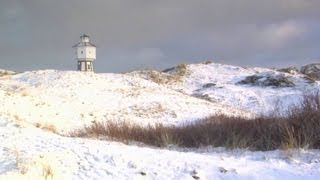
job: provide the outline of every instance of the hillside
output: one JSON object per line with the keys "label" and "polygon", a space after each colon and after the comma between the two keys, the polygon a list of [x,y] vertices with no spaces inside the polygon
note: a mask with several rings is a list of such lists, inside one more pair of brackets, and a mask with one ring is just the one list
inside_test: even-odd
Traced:
{"label": "hillside", "polygon": [[27,72],[15,75],[0,77],[1,86],[0,91],[0,96],[2,100],[0,104],[0,113],[17,120],[34,124],[46,124],[55,127],[58,132],[64,133],[89,124],[93,121],[124,121],[142,124],[151,124],[160,123],[177,125],[197,120],[216,113],[220,113],[232,115],[249,115],[248,113],[244,113],[236,108],[231,108],[214,102],[210,102],[187,95],[143,79],[121,74],[99,74],[65,71],[43,70],[39,71]]}
{"label": "hillside", "polygon": [[105,140],[67,137],[68,133],[98,121],[103,122],[111,121],[136,123],[142,125],[154,125],[158,123],[177,126],[196,121],[214,114],[225,114],[229,116],[255,116],[261,113],[271,113],[276,102],[287,108],[292,103],[297,103],[304,93],[318,91],[320,86],[318,81],[312,81],[302,74],[297,73],[292,74],[264,68],[247,68],[211,63],[199,64],[181,65],[163,72],[158,72],[151,70],[139,71],[123,74],[99,74],[70,71],[42,70],[19,73],[4,73],[0,77],[0,179],[127,179],[272,179],[315,179],[320,176],[320,150],[311,150],[295,149],[260,152],[252,152],[245,149],[228,150],[221,148],[204,147],[197,149],[179,148],[171,145],[164,149],[152,147],[136,142],[130,142],[126,144]]}
{"label": "hillside", "polygon": [[[165,72],[153,72],[153,76],[157,76],[156,80],[150,76],[150,71],[137,71],[129,74],[142,78],[152,80],[167,87],[192,96],[208,100],[209,102],[218,103],[222,105],[238,109],[255,114],[266,114],[271,113],[275,110],[274,107],[285,110],[291,105],[298,103],[301,99],[302,95],[318,91],[320,87],[319,81],[314,81],[303,74],[297,73],[292,74],[266,68],[255,68],[241,67],[212,63],[200,63],[180,66],[169,69]],[[174,76],[179,76],[179,80],[172,80]]]}

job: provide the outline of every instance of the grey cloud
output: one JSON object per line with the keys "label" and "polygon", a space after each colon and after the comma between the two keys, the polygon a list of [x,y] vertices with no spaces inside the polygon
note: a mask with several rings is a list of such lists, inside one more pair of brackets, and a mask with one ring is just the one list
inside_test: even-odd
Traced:
{"label": "grey cloud", "polygon": [[0,67],[21,70],[25,70],[46,68],[67,69],[74,69],[74,53],[71,46],[78,41],[80,34],[87,33],[92,36],[92,41],[98,45],[96,68],[97,72],[116,72],[148,67],[162,68],[184,62],[195,62],[204,59],[216,59],[220,62],[242,65],[281,66],[293,64],[300,65],[319,58],[318,50],[320,46],[318,35],[320,31],[318,18],[319,14],[320,0],[243,0],[239,1],[229,0],[164,0],[160,1],[150,0],[70,0],[66,1],[60,0],[51,1],[35,0],[0,0],[0,38],[3,42],[0,46]]}

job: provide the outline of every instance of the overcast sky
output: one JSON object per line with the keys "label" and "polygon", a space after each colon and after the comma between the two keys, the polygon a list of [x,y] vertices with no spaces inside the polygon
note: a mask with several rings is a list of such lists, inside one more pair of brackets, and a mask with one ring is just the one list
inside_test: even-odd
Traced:
{"label": "overcast sky", "polygon": [[53,0],[0,0],[0,69],[8,69],[20,71],[40,69],[76,70],[75,52],[71,47],[79,41],[79,36],[84,33],[89,34],[92,43],[97,45],[97,59],[94,64],[96,72],[122,72],[150,67],[160,70],[181,63],[192,63],[210,60],[221,63],[245,66],[280,67],[289,66],[299,66],[307,63],[320,61],[320,0]]}

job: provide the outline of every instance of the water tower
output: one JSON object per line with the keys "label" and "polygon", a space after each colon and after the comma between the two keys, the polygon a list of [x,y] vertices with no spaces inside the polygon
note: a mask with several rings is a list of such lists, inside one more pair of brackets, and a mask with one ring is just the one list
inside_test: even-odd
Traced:
{"label": "water tower", "polygon": [[84,34],[81,36],[80,37],[80,42],[73,46],[75,49],[76,47],[77,61],[77,70],[80,71],[89,71],[93,72],[93,62],[96,58],[96,47],[94,44],[90,43],[90,38],[88,35]]}

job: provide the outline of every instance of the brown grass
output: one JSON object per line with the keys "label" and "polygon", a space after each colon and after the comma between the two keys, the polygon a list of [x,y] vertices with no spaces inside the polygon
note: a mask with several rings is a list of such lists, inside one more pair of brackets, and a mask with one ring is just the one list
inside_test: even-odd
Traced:
{"label": "brown grass", "polygon": [[187,65],[185,64],[180,64],[176,67],[171,69],[175,69],[176,71],[175,73],[171,74],[172,73],[161,72],[154,70],[150,68],[145,69],[145,71],[148,75],[149,80],[159,84],[169,84],[178,82],[182,82],[183,78],[187,73]]}
{"label": "brown grass", "polygon": [[247,148],[253,150],[269,150],[278,149],[301,148],[320,148],[320,97],[318,92],[304,97],[300,105],[294,106],[284,114],[279,115],[262,116],[250,119],[241,117],[228,117],[224,115],[213,116],[196,122],[191,124],[187,124],[180,126],[166,126],[159,124],[152,126],[143,127],[139,125],[130,123],[120,123],[110,122],[102,123],[96,122],[92,125],[71,133],[71,136],[85,137],[96,136],[106,136],[114,140],[123,142],[136,141],[142,142],[149,145],[164,147],[173,144],[182,147],[199,147],[208,146],[232,148]]}
{"label": "brown grass", "polygon": [[57,133],[57,129],[54,125],[47,123],[35,123],[35,127],[48,131],[55,133]]}

